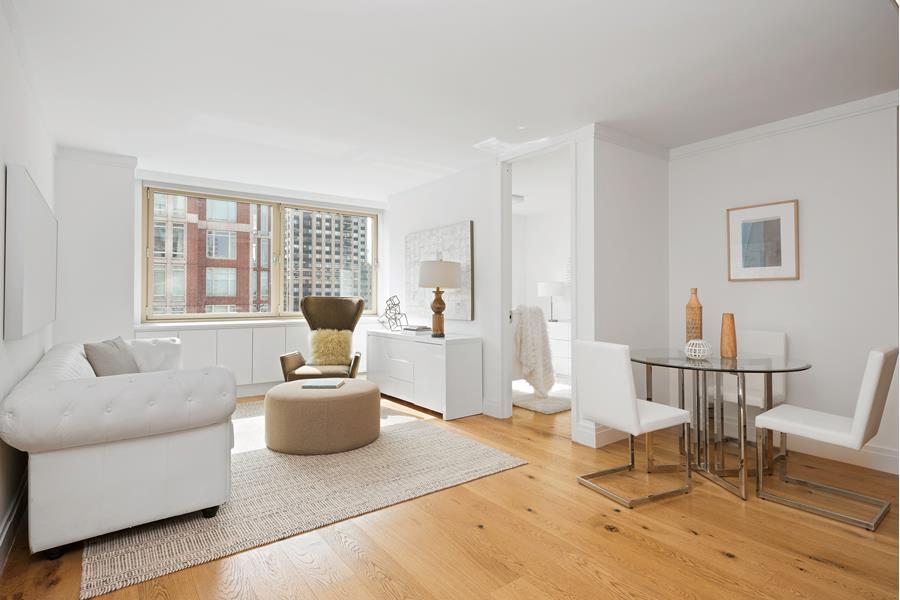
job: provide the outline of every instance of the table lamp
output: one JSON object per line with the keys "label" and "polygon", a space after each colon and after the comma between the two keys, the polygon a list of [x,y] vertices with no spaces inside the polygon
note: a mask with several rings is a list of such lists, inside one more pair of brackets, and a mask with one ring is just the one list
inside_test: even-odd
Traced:
{"label": "table lamp", "polygon": [[549,322],[557,322],[553,315],[553,296],[561,297],[566,295],[567,290],[565,282],[552,281],[550,282],[538,282],[538,297],[550,297],[550,315]]}
{"label": "table lamp", "polygon": [[444,318],[443,313],[446,307],[442,297],[443,288],[459,288],[461,284],[461,264],[458,262],[438,260],[420,261],[419,274],[419,288],[434,288],[434,299],[430,306],[433,312],[432,319],[432,337],[444,338]]}

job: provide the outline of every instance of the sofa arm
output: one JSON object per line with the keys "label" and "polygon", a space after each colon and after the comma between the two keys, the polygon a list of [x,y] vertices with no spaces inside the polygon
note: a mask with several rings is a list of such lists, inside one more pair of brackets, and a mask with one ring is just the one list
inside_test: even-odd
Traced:
{"label": "sofa arm", "polygon": [[66,380],[42,386],[31,386],[20,391],[15,390],[0,403],[0,438],[15,448],[28,452],[42,452],[150,436],[198,428],[227,421],[235,409],[236,385],[232,372],[222,367],[208,367],[195,370],[172,370],[94,378]]}

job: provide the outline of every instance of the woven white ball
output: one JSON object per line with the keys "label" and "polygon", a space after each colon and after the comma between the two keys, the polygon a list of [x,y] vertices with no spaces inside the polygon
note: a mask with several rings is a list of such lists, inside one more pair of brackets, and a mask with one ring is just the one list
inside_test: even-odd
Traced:
{"label": "woven white ball", "polygon": [[684,349],[685,355],[690,359],[702,360],[706,358],[710,355],[711,349],[710,345],[703,340],[691,340],[685,345]]}

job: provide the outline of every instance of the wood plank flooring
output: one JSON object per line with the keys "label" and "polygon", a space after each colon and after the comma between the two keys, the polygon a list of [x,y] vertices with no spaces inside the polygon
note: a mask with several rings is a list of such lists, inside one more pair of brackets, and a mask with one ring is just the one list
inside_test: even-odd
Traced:
{"label": "wood plank flooring", "polygon": [[[892,500],[894,507],[876,534],[756,499],[744,502],[697,475],[692,493],[628,510],[575,483],[575,475],[625,462],[624,443],[595,451],[569,441],[569,413],[548,416],[516,408],[509,421],[476,416],[440,425],[528,460],[528,465],[410,501],[282,541],[145,582],[104,596],[110,599],[356,599],[469,599],[518,600],[553,598],[896,598],[898,593],[898,559],[897,476],[792,453],[790,467],[794,471]],[[81,550],[76,546],[55,562],[28,555],[24,529],[20,530],[13,553],[0,579],[0,600],[78,598]],[[627,494],[647,493],[647,476],[635,472],[607,481]],[[657,435],[656,461],[674,461],[674,436]],[[650,485],[658,489],[673,484],[668,475],[654,475]],[[392,408],[409,411],[408,407],[384,400]]]}

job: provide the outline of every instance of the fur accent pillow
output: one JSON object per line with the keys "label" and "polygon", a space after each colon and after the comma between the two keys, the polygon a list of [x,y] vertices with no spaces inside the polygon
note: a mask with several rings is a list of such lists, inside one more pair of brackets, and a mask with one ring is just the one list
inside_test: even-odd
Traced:
{"label": "fur accent pillow", "polygon": [[312,356],[308,364],[315,365],[349,365],[352,345],[352,330],[319,329],[311,331],[311,346]]}

